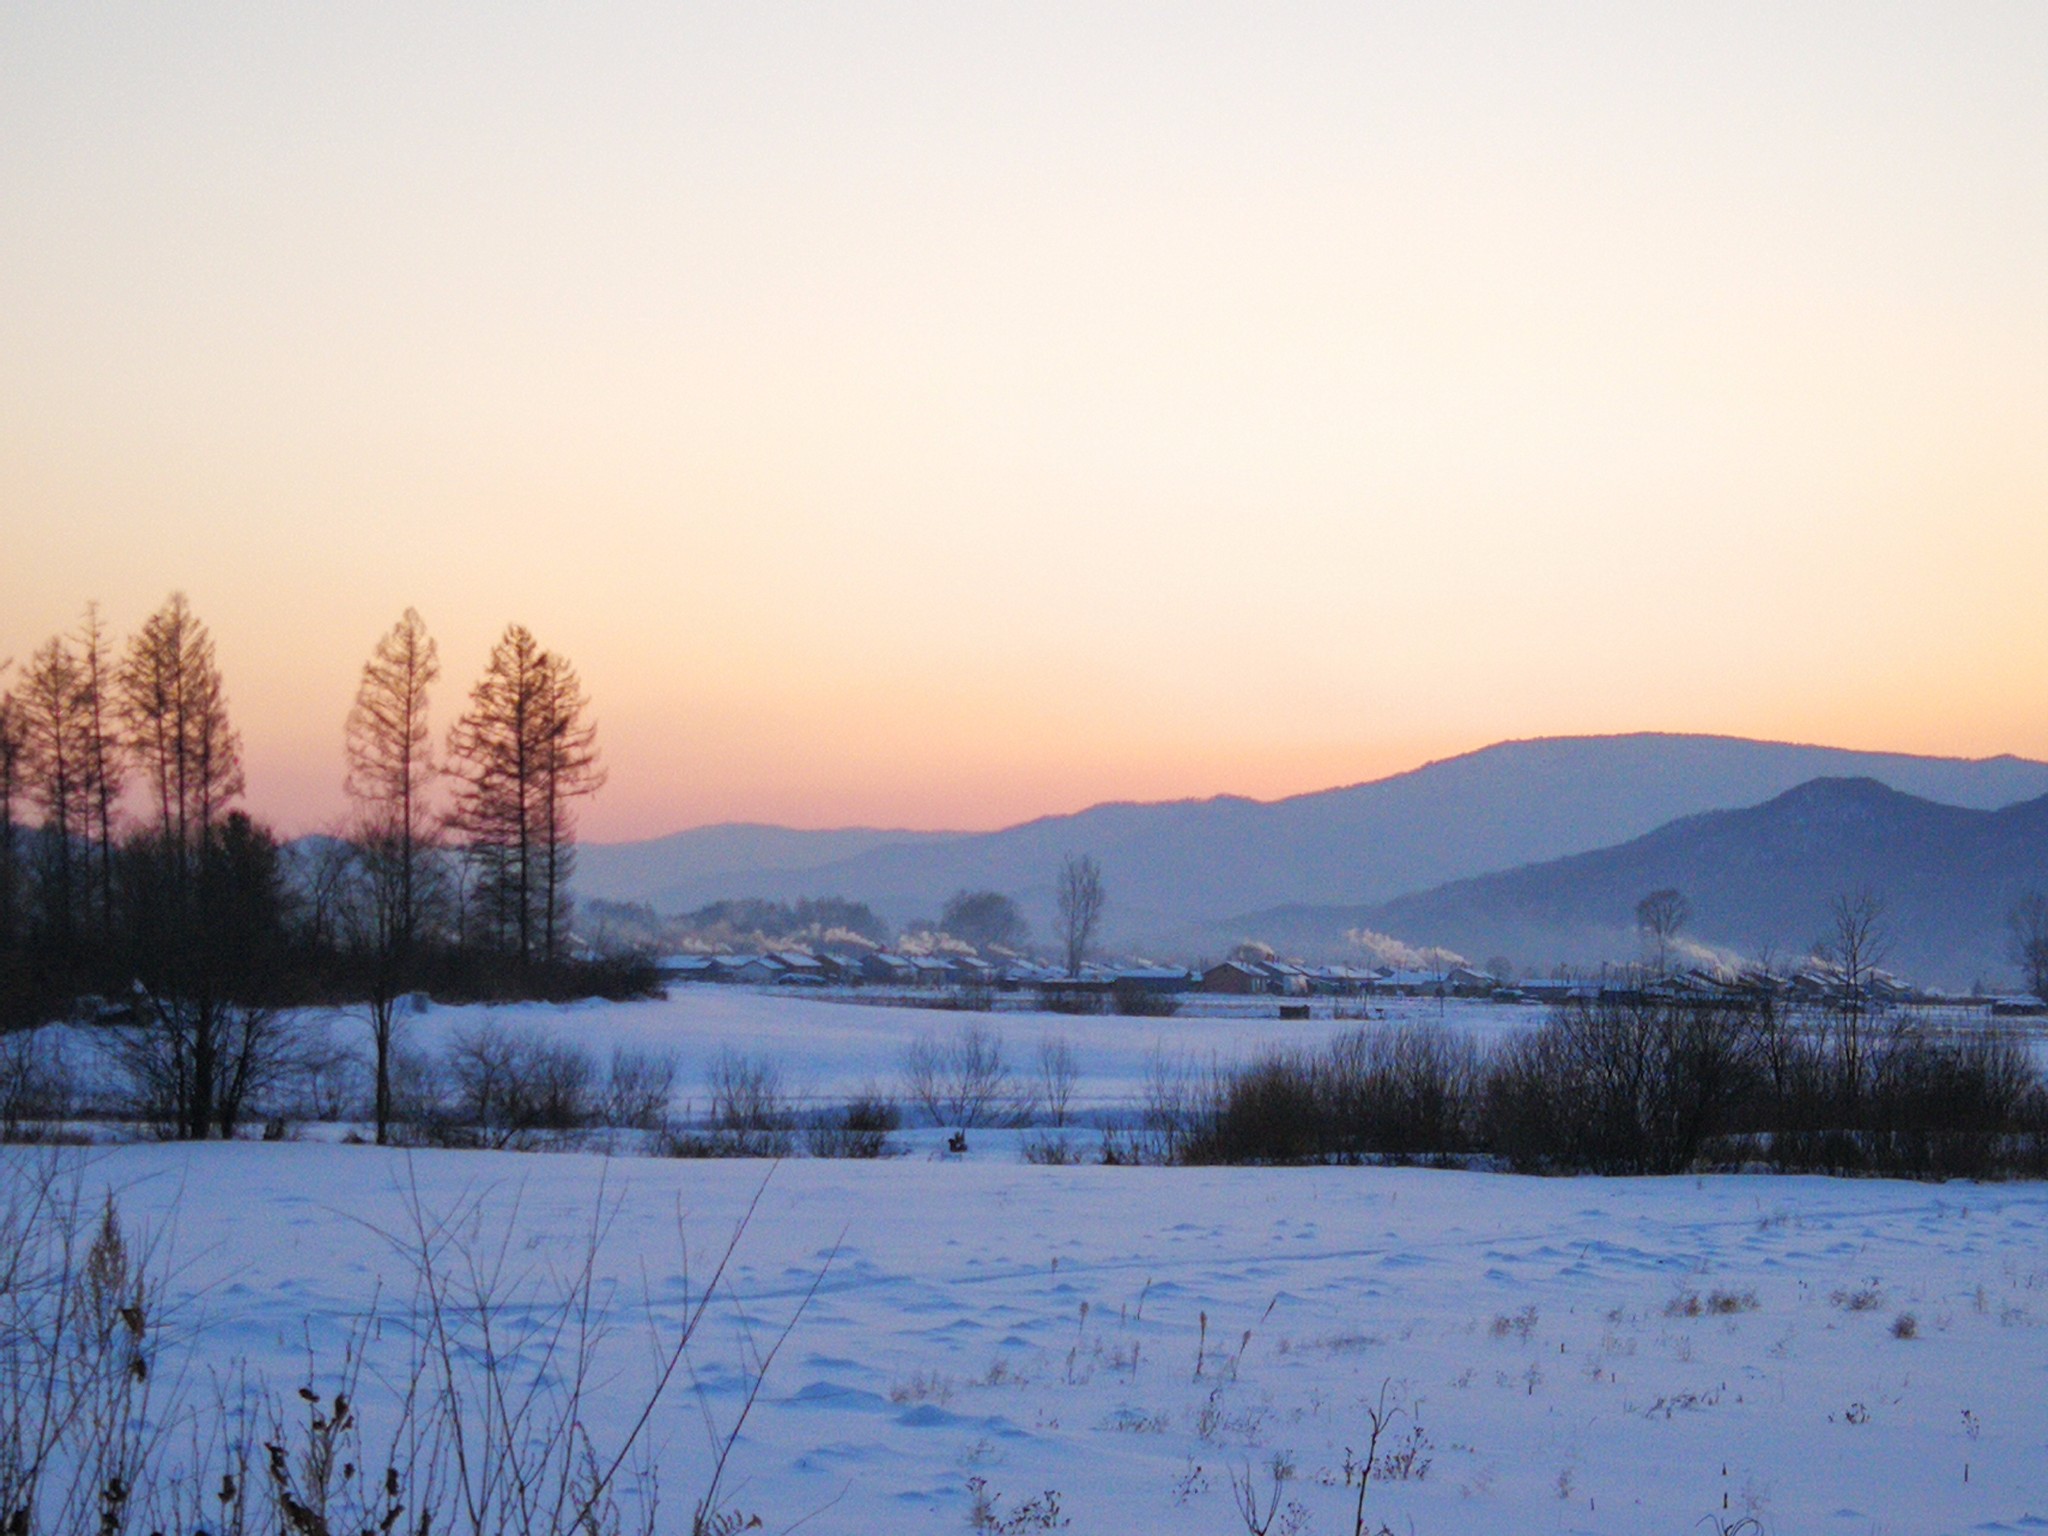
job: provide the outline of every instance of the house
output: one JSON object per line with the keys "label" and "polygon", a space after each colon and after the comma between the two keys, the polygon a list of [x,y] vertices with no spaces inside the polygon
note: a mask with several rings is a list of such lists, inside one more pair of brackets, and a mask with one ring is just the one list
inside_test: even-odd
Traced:
{"label": "house", "polygon": [[906,957],[885,951],[878,951],[864,957],[861,963],[863,979],[872,982],[897,985],[910,985],[915,977],[915,969]]}
{"label": "house", "polygon": [[826,952],[818,957],[820,966],[827,979],[835,983],[846,985],[857,984],[865,978],[865,956]]}
{"label": "house", "polygon": [[1405,969],[1392,971],[1380,978],[1379,989],[1398,995],[1419,996],[1446,996],[1445,978],[1442,973],[1434,970]]}
{"label": "house", "polygon": [[2037,1017],[2048,1014],[2048,1001],[2031,994],[1995,997],[1990,1000],[1989,1011],[1995,1017]]}
{"label": "house", "polygon": [[1290,995],[1306,995],[1310,989],[1310,973],[1306,967],[1290,962],[1275,959],[1261,963],[1273,980],[1273,990]]}
{"label": "house", "polygon": [[752,985],[774,985],[788,973],[788,967],[772,954],[738,958],[738,963],[728,969],[728,979],[736,983]]}
{"label": "house", "polygon": [[1273,978],[1262,963],[1248,960],[1228,960],[1203,971],[1197,989],[1205,993],[1232,995],[1258,995],[1274,990]]}
{"label": "house", "polygon": [[1499,979],[1487,973],[1467,967],[1451,967],[1444,973],[1443,985],[1447,995],[1464,998],[1488,998],[1501,984]]}
{"label": "house", "polygon": [[1309,976],[1310,990],[1325,995],[1358,995],[1369,991],[1379,978],[1378,972],[1341,965],[1326,965],[1311,969]]}
{"label": "house", "polygon": [[1109,976],[1113,988],[1156,994],[1176,994],[1187,990],[1190,984],[1190,972],[1177,967],[1135,965],[1111,968]]}
{"label": "house", "polygon": [[662,982],[684,982],[717,980],[717,968],[714,956],[679,954],[664,957],[656,962],[656,970]]}

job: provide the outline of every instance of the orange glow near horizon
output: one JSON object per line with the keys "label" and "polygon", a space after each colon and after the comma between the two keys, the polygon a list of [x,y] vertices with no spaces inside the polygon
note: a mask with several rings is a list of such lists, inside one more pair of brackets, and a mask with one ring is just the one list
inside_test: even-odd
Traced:
{"label": "orange glow near horizon", "polygon": [[1509,737],[1693,730],[1942,755],[2048,754],[2048,93],[2048,12],[2025,5],[1871,15],[1851,5],[1689,10],[1200,5],[1062,9],[899,3],[788,12],[714,4],[491,18],[19,7],[0,18],[0,659],[25,656],[96,597],[121,636],[178,587],[216,634],[258,811],[299,832],[340,814],[340,729],[364,655],[407,604],[441,642],[444,730],[503,624],[516,619],[575,662],[593,699],[611,784],[583,815],[586,836],[614,840],[722,820],[980,829],[1111,799],[1284,795],[1377,777]]}

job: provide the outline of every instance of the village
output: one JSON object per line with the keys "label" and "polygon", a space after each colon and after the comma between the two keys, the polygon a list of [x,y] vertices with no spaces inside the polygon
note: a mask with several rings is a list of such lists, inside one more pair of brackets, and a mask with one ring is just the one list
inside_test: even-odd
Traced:
{"label": "village", "polygon": [[1640,965],[1609,965],[1587,974],[1562,967],[1552,976],[1513,978],[1458,962],[1423,968],[1382,965],[1310,964],[1256,952],[1264,946],[1248,945],[1234,956],[1211,964],[1084,963],[1075,971],[998,948],[985,955],[958,946],[946,953],[794,946],[741,952],[670,954],[655,962],[662,983],[730,985],[848,993],[869,1004],[1163,1015],[1202,1008],[1202,999],[1274,999],[1281,1018],[1295,1016],[1292,1003],[1307,999],[1449,999],[1516,1004],[1552,1004],[1642,998],[1712,1002],[1769,997],[1790,1005],[1838,1004],[1852,991],[1864,1006],[1961,1009],[2001,1016],[2048,1015],[2048,1003],[2031,995],[1956,994],[1918,987],[1879,969],[1850,980],[1838,967],[1816,957],[1789,971],[1757,965],[1728,968],[1692,967],[1662,971]]}

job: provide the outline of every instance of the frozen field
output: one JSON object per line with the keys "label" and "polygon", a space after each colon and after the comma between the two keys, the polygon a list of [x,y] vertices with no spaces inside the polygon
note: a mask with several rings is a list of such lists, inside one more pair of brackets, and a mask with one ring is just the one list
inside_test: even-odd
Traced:
{"label": "frozen field", "polygon": [[[1240,1061],[1274,1045],[1315,1044],[1361,1025],[1359,999],[1344,999],[1345,1017],[1332,1017],[1331,999],[1318,999],[1309,1021],[1281,1021],[1275,998],[1203,998],[1198,1006],[1228,1011],[1161,1018],[1016,1012],[982,1013],[883,1006],[732,987],[688,985],[673,987],[667,1000],[611,1004],[434,1007],[405,1021],[406,1040],[431,1048],[455,1032],[488,1019],[502,1025],[530,1027],[582,1043],[600,1055],[618,1044],[675,1051],[682,1065],[680,1094],[701,1096],[706,1067],[727,1048],[775,1062],[791,1095],[808,1100],[841,1099],[869,1084],[897,1090],[906,1048],[921,1031],[946,1037],[976,1021],[1001,1034],[1012,1069],[1030,1075],[1042,1040],[1060,1036],[1073,1045],[1079,1068],[1075,1105],[1088,1110],[1121,1110],[1140,1099],[1151,1062],[1161,1053],[1202,1063]],[[1528,1027],[1545,1017],[1542,1007],[1474,1002],[1393,999],[1371,1003],[1371,1022],[1440,1021],[1482,1039]],[[329,1023],[339,1041],[361,1043],[365,1030],[359,1021],[338,1017]]]}
{"label": "frozen field", "polygon": [[[966,1532],[975,1477],[1006,1520],[1051,1489],[1074,1533],[1241,1533],[1229,1479],[1287,1470],[1272,1531],[1351,1532],[1354,1493],[1343,1486],[1347,1450],[1363,1451],[1367,1403],[1403,1409],[1387,1438],[1409,1471],[1369,1490],[1367,1528],[1422,1533],[1713,1531],[1715,1524],[1787,1533],[1997,1532],[2048,1529],[2048,1189],[1757,1177],[1621,1181],[1378,1169],[1038,1168],[980,1147],[968,1160],[794,1161],[775,1168],[684,1387],[655,1420],[669,1512],[682,1519],[706,1461],[703,1410],[728,1423],[745,1386],[744,1362],[791,1316],[835,1249],[829,1270],[772,1371],[732,1464],[733,1501],[775,1531]],[[429,1213],[480,1204],[483,1245],[504,1229],[515,1274],[573,1266],[596,1209],[615,1207],[598,1260],[615,1321],[596,1433],[617,1436],[645,1377],[648,1326],[674,1322],[686,1294],[677,1213],[697,1280],[769,1170],[763,1164],[234,1144],[97,1151],[91,1175],[120,1189],[126,1210],[169,1232],[198,1357],[216,1369],[241,1356],[289,1391],[374,1302],[404,1292],[404,1267],[379,1231],[404,1225],[408,1187]],[[806,1008],[825,1027],[862,1028],[857,1011]],[[859,1048],[826,1070],[858,1070]]]}

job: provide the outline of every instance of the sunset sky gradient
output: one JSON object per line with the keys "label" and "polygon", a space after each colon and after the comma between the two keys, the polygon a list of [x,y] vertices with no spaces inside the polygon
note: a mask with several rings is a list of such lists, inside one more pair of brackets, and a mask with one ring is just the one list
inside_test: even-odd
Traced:
{"label": "sunset sky gradient", "polygon": [[1936,753],[2048,755],[2048,8],[2011,5],[773,5],[475,6],[10,5],[0,12],[0,652],[20,659],[96,597],[122,636],[177,587],[216,633],[257,808],[296,832],[340,811],[340,729],[363,657],[409,603],[441,641],[445,727],[508,619],[574,659],[594,700],[611,780],[585,831],[614,839],[725,819],[981,828],[1111,798],[1287,793],[1368,778],[1505,737],[1646,729],[1709,731]]}

